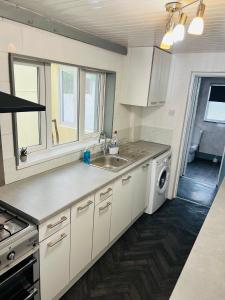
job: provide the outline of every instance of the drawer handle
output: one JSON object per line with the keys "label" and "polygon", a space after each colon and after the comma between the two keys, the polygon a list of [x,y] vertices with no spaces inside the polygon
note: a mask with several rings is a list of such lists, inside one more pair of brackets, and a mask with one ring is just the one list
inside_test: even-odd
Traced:
{"label": "drawer handle", "polygon": [[85,206],[80,206],[76,209],[79,211],[81,211],[87,208],[92,204],[94,203],[92,201],[88,201],[87,204],[83,205]]}
{"label": "drawer handle", "polygon": [[66,216],[62,216],[60,220],[53,224],[50,224],[46,226],[48,227],[46,228],[51,229],[62,223],[67,220],[67,217]]}
{"label": "drawer handle", "polygon": [[64,233],[62,233],[59,238],[59,239],[53,242],[49,242],[47,245],[49,246],[47,247],[53,247],[54,246],[68,236]]}
{"label": "drawer handle", "polygon": [[147,164],[142,166],[143,170],[144,169],[149,167],[149,163],[147,163]]}
{"label": "drawer handle", "polygon": [[122,180],[122,184],[123,183],[131,179],[133,177],[131,176],[126,177],[128,178],[123,178]]}
{"label": "drawer handle", "polygon": [[100,197],[107,195],[108,193],[112,191],[112,188],[107,188],[109,189],[105,192],[100,193]]}
{"label": "drawer handle", "polygon": [[111,202],[106,202],[108,203],[104,206],[99,208],[99,212],[101,212],[107,209],[111,204]]}

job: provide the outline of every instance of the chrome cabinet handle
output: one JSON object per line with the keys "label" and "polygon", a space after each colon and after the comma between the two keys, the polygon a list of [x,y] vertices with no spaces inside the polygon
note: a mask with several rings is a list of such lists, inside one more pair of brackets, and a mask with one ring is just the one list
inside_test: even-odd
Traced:
{"label": "chrome cabinet handle", "polygon": [[51,229],[62,223],[67,220],[67,217],[66,216],[62,216],[60,220],[53,224],[50,224],[46,226],[48,227],[46,228]]}
{"label": "chrome cabinet handle", "polygon": [[53,242],[50,242],[46,245],[49,247],[53,247],[54,246],[68,236],[64,233],[62,233],[59,238],[59,239]]}
{"label": "chrome cabinet handle", "polygon": [[93,204],[93,201],[88,201],[87,204],[83,205],[85,206],[80,206],[76,209],[79,211],[81,211],[87,208],[92,204]]}
{"label": "chrome cabinet handle", "polygon": [[104,206],[99,208],[99,212],[101,212],[107,209],[111,204],[111,202],[106,202],[108,203]]}
{"label": "chrome cabinet handle", "polygon": [[149,163],[146,164],[141,167],[144,169],[148,167],[149,167]]}
{"label": "chrome cabinet handle", "polygon": [[100,197],[107,195],[108,193],[112,191],[112,188],[107,188],[109,189],[105,192],[100,193]]}
{"label": "chrome cabinet handle", "polygon": [[25,298],[24,299],[24,300],[28,300],[33,299],[34,296],[37,295],[38,291],[37,288],[35,288],[31,291],[30,291],[29,295]]}
{"label": "chrome cabinet handle", "polygon": [[133,177],[131,176],[126,177],[128,178],[123,178],[122,180],[122,184],[123,183],[131,179]]}

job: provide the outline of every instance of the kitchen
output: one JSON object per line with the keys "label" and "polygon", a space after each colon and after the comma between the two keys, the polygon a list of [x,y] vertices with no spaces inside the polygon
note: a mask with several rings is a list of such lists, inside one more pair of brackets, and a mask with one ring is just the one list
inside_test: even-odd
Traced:
{"label": "kitchen", "polygon": [[[124,299],[224,299],[224,237],[224,183],[221,184],[211,209],[177,198],[177,190],[181,169],[192,91],[195,87],[195,77],[225,77],[224,35],[216,28],[224,24],[223,1],[183,1],[166,5],[168,1],[109,1],[83,1],[76,2],[56,1],[0,1],[1,20],[0,61],[1,68],[0,79],[1,166],[0,171],[1,186],[0,191],[0,238],[0,299]],[[161,42],[166,30],[171,31],[171,19],[187,28],[196,14],[205,24],[203,35],[194,35],[186,33],[184,39],[173,46]],[[32,101],[24,104],[23,99]],[[189,17],[187,21],[182,12]]]}

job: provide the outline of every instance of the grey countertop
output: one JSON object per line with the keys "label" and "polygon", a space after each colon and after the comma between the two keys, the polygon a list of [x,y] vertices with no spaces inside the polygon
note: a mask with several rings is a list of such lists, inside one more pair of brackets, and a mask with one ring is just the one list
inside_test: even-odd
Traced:
{"label": "grey countertop", "polygon": [[119,177],[133,168],[149,159],[152,159],[170,149],[170,146],[159,144],[140,141],[133,143],[129,143],[121,146],[120,155],[125,155],[135,162],[118,172],[114,172],[86,165],[80,161],[63,166],[38,175],[33,176],[23,180],[0,187],[0,203],[6,207],[10,208],[28,218],[36,224],[40,224],[59,212],[69,207],[78,201]]}
{"label": "grey countertop", "polygon": [[181,274],[170,298],[172,300],[225,300],[225,178],[217,194],[213,204],[203,225]]}

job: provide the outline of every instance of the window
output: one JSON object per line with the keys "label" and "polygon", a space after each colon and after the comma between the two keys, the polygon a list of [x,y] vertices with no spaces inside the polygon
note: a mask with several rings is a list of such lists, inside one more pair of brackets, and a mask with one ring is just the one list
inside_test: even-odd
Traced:
{"label": "window", "polygon": [[58,147],[66,150],[67,144],[79,143],[91,138],[96,138],[103,128],[104,118],[105,90],[105,81],[106,75],[104,72],[100,72],[75,66],[58,63],[53,63],[46,61],[41,62],[19,57],[18,55],[13,55],[12,64],[13,80],[13,87],[16,95],[22,98],[42,104],[46,106],[46,112],[35,112],[17,113],[15,121],[16,122],[15,131],[17,154],[17,163],[20,163],[19,156],[19,150],[23,147],[28,147],[28,154],[36,155],[36,152],[41,150],[43,153],[52,151]]}
{"label": "window", "polygon": [[[15,95],[22,98],[29,100],[33,102],[38,103],[45,105],[45,96],[44,73],[44,66],[40,64],[30,63],[26,63],[18,61],[15,61],[14,66],[14,83]],[[17,140],[17,146],[19,150],[23,147],[28,147],[30,152],[39,150],[44,148],[46,144],[45,141],[45,122],[44,113],[38,112],[22,112],[16,114]]]}
{"label": "window", "polygon": [[80,78],[81,85],[80,98],[80,135],[81,139],[85,139],[89,137],[94,137],[102,130],[103,126],[104,101],[105,75],[101,73],[89,71],[82,70]]}
{"label": "window", "polygon": [[57,145],[69,143],[74,142],[78,140],[78,67],[70,67],[57,64],[51,64],[51,97],[52,125],[52,144]]}
{"label": "window", "polygon": [[206,109],[204,120],[206,121],[220,123],[225,123],[225,85],[211,85],[209,93],[209,96]]}

